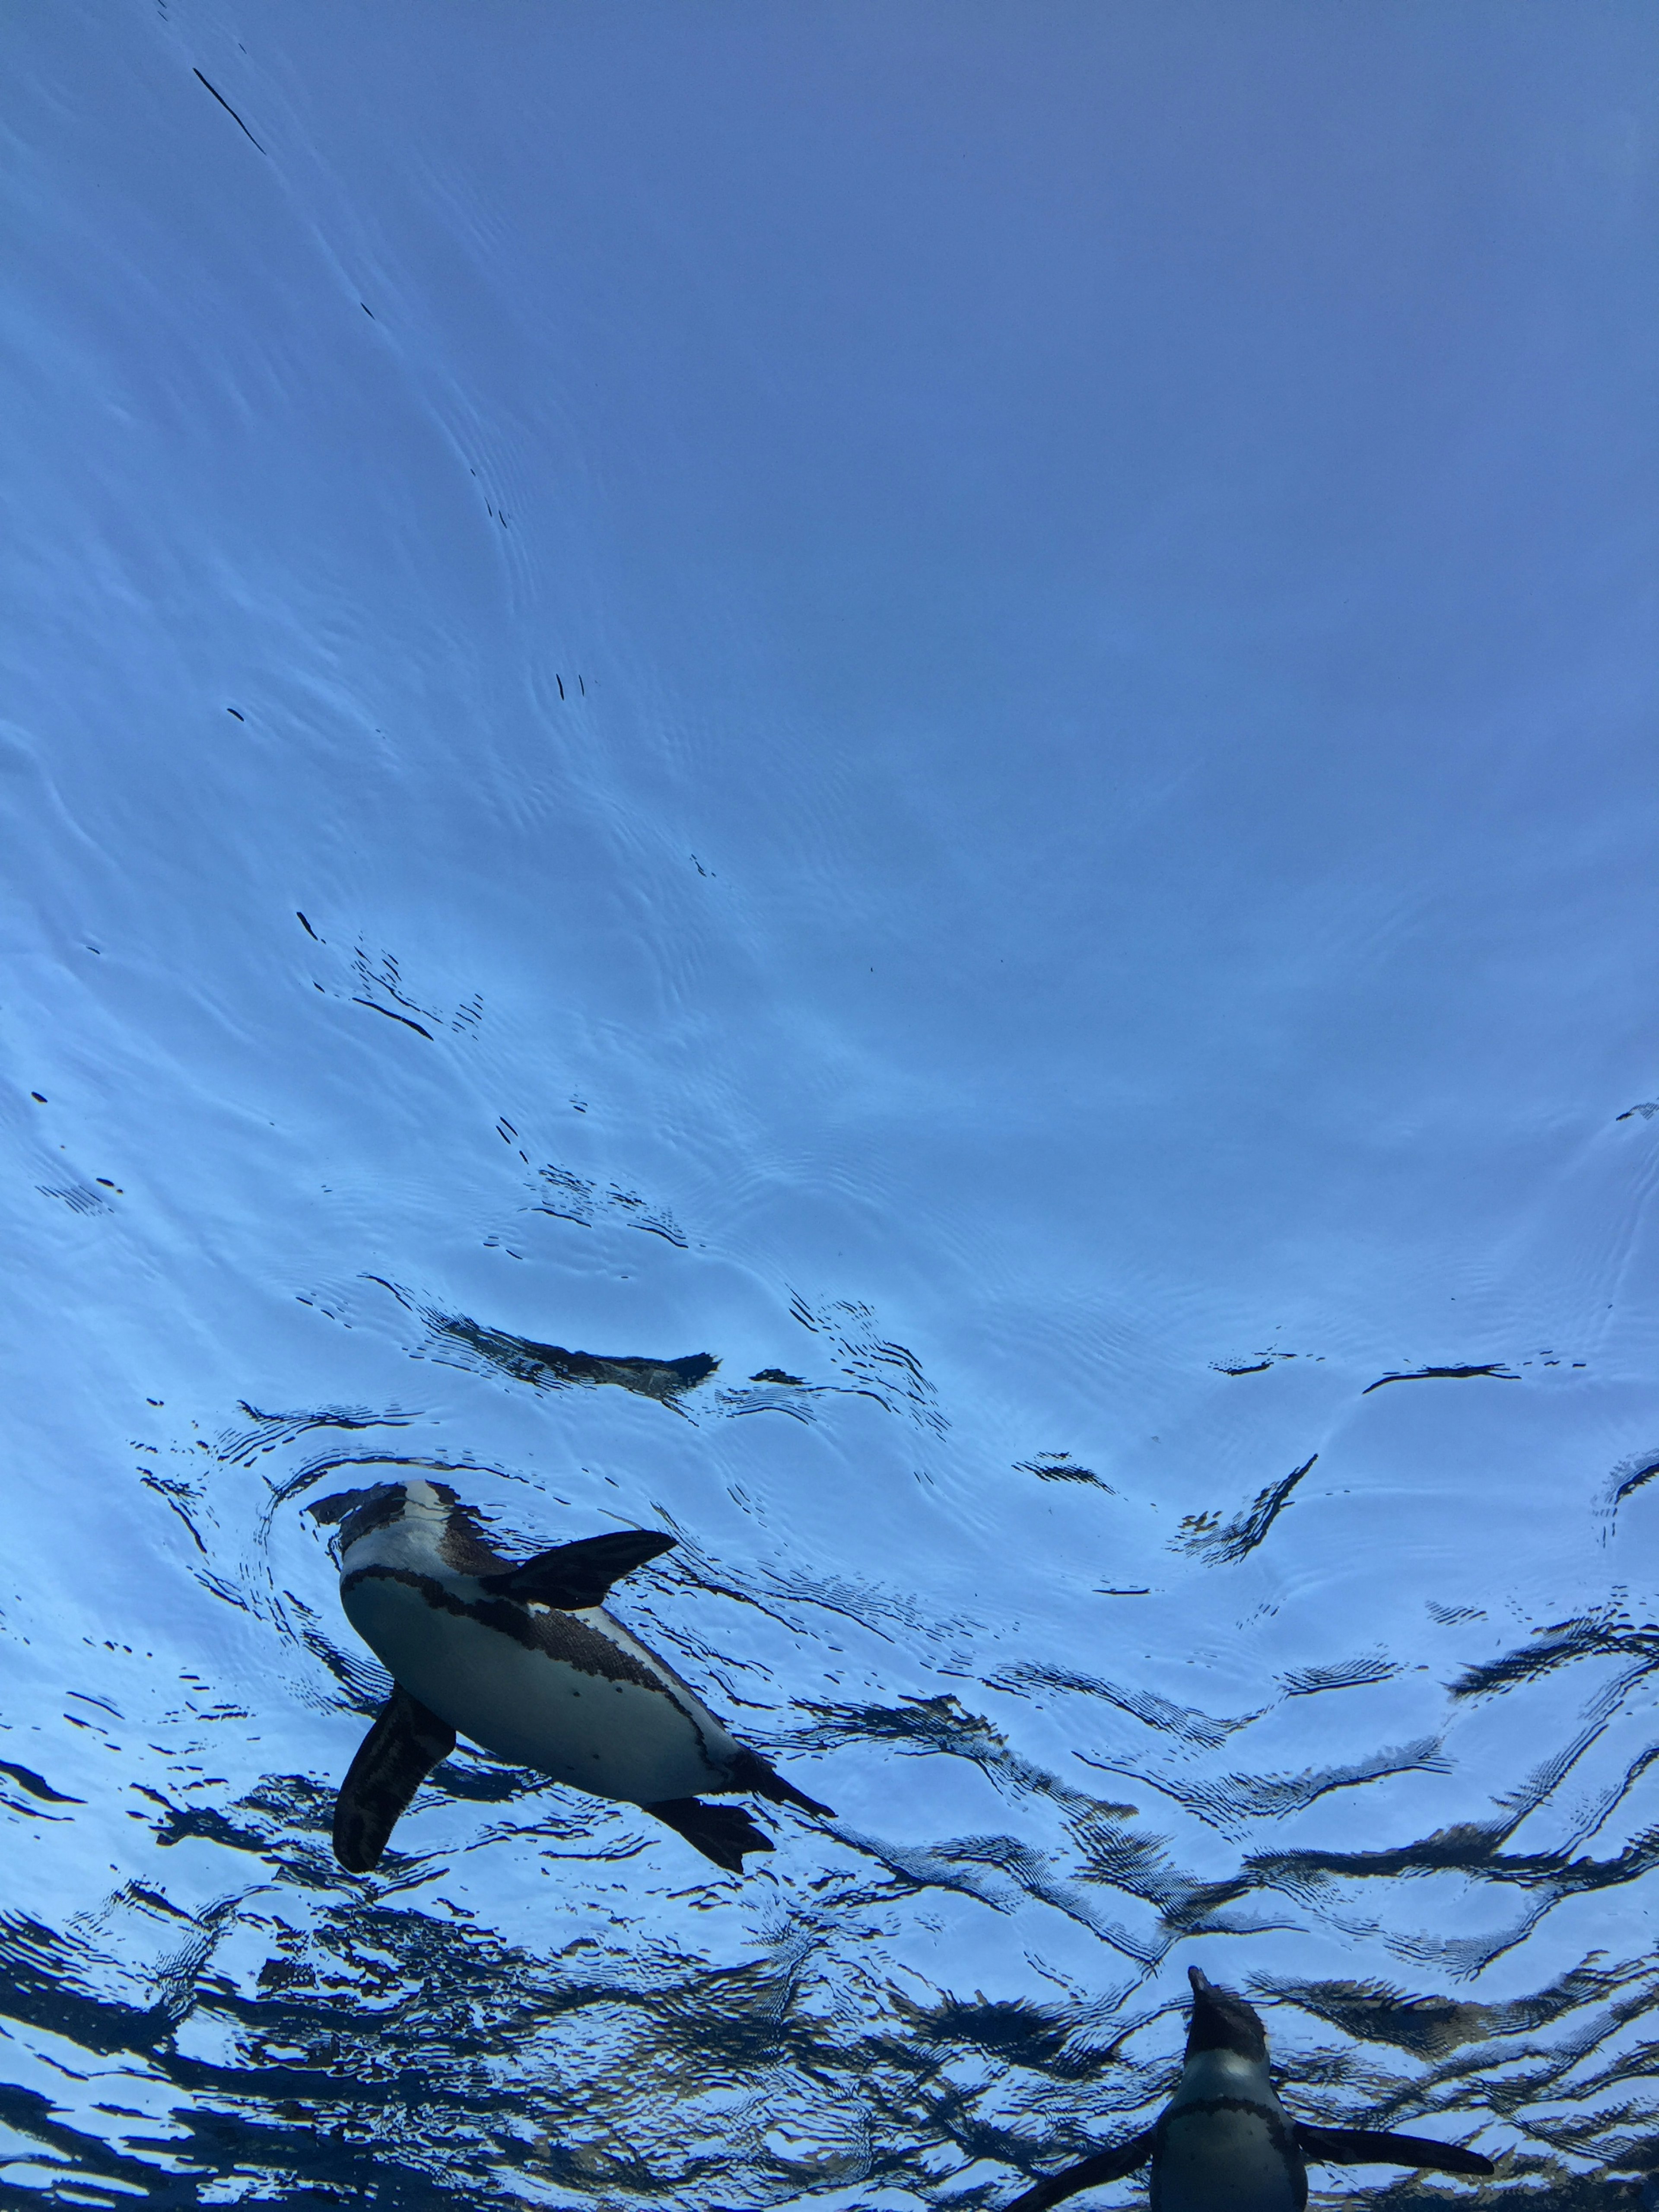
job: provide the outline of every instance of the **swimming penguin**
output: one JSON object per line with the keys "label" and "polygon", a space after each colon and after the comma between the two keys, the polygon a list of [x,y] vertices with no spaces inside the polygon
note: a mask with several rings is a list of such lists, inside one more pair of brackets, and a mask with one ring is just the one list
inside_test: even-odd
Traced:
{"label": "swimming penguin", "polygon": [[452,1751],[459,1731],[491,1753],[595,1794],[635,1803],[674,1829],[720,1868],[741,1874],[744,1852],[771,1850],[771,1840],[741,1808],[704,1805],[696,1793],[745,1790],[822,1815],[830,1811],[778,1776],[762,1756],[736,1742],[685,1683],[602,1608],[613,1582],[673,1546],[675,1538],[650,1531],[616,1532],[558,1546],[514,1567],[484,1540],[475,1515],[446,1484],[417,1477],[332,1495],[307,1509],[320,1523],[337,1523],[342,1605],[355,1628],[392,1673],[394,1691],[354,1759],[337,1801],[331,1838],[337,1858],[349,1872],[364,1873],[377,1865],[397,1821],[432,1768]]}
{"label": "swimming penguin", "polygon": [[1304,2162],[1310,2160],[1335,2164],[1387,2163],[1474,2176],[1491,2175],[1495,2169],[1488,2159],[1457,2145],[1372,2130],[1322,2127],[1291,2120],[1279,2100],[1270,2077],[1265,2032],[1255,2010],[1236,1992],[1213,1985],[1196,1966],[1188,1969],[1194,1999],[1182,2075],[1171,2100],[1153,2127],[1036,2185],[1015,2201],[1007,2212],[1041,2212],[1080,2191],[1122,2179],[1151,2160],[1152,2212],[1303,2212],[1309,2191]]}

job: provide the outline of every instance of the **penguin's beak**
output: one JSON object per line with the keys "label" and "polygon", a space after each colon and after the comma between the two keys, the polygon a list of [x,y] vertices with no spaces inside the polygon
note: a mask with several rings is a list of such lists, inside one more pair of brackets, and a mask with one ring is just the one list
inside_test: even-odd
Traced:
{"label": "penguin's beak", "polygon": [[1195,1966],[1189,1966],[1188,1970],[1190,1984],[1195,1996],[1211,1992],[1213,1987],[1202,1970]]}

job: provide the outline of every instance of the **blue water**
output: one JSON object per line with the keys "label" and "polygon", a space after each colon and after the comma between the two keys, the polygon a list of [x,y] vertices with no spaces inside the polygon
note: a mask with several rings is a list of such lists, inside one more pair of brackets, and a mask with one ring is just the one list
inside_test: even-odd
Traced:
{"label": "blue water", "polygon": [[[1491,2185],[1326,2167],[1315,2190],[1360,2203],[1632,2204],[1659,2158],[1654,2111],[1659,1084],[1655,1013],[1653,14],[1639,8],[691,7],[61,0],[6,13],[3,826],[5,1352],[0,2199],[9,2204],[979,2208],[1150,2118],[1170,2087],[1188,1962],[1253,1993],[1299,2115],[1470,2141],[1500,2162]],[[620,1524],[678,1536],[617,1609],[836,1820],[765,1808],[778,1850],[738,1882],[632,1811],[459,1750],[418,1799],[379,1876],[343,1875],[327,1847],[332,1796],[386,1680],[347,1626],[307,1501],[398,1462],[445,1477],[526,1550]],[[719,1365],[687,1388],[574,1382],[534,1347]]]}

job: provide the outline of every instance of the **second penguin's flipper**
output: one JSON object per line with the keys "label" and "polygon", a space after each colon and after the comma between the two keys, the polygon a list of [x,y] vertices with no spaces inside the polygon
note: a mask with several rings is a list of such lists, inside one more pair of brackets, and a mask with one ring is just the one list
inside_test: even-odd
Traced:
{"label": "second penguin's flipper", "polygon": [[350,1873],[367,1873],[379,1863],[396,1823],[431,1770],[454,1749],[456,1732],[400,1686],[394,1685],[392,1694],[357,1752],[337,1795],[332,1826],[332,1844],[338,1863]]}
{"label": "second penguin's flipper", "polygon": [[724,1869],[741,1875],[744,1852],[773,1850],[773,1842],[740,1808],[707,1805],[695,1797],[657,1802],[641,1808],[675,1830],[705,1856]]}
{"label": "second penguin's flipper", "polygon": [[1356,2129],[1328,2128],[1297,2122],[1294,2134],[1306,2158],[1336,2164],[1387,2163],[1474,2176],[1489,2176],[1496,2171],[1492,2162],[1480,2154],[1460,2146],[1414,2136]]}
{"label": "second penguin's flipper", "polygon": [[733,1790],[751,1791],[772,1802],[791,1804],[820,1817],[834,1817],[833,1809],[806,1795],[778,1774],[761,1755],[745,1748],[732,1766],[726,1787]]}
{"label": "second penguin's flipper", "polygon": [[506,1571],[481,1577],[483,1587],[492,1594],[538,1601],[567,1611],[599,1606],[615,1582],[675,1545],[678,1540],[659,1532],[617,1531],[553,1547]]}
{"label": "second penguin's flipper", "polygon": [[1154,2131],[1149,2129],[1111,2149],[1101,2152],[1037,2183],[1008,2206],[1007,2212],[1041,2212],[1083,2190],[1120,2179],[1140,2168],[1152,2156],[1154,2146]]}

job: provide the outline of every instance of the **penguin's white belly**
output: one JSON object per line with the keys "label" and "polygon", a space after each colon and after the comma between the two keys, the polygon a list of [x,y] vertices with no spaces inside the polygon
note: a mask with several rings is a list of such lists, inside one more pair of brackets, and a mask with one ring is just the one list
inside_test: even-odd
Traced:
{"label": "penguin's white belly", "polygon": [[1188,2119],[1175,2115],[1165,2127],[1153,2194],[1154,2212],[1300,2212],[1305,2198],[1297,2189],[1295,2176],[1264,2116],[1236,2107],[1222,2112],[1195,2110]]}
{"label": "penguin's white belly", "polygon": [[342,1594],[349,1619],[404,1688],[464,1735],[497,1756],[540,1770],[563,1784],[643,1805],[721,1787],[724,1763],[738,1747],[683,1690],[676,1697],[635,1680],[609,1679],[521,1641],[469,1615],[434,1606],[415,1587],[388,1577],[368,1575]]}

